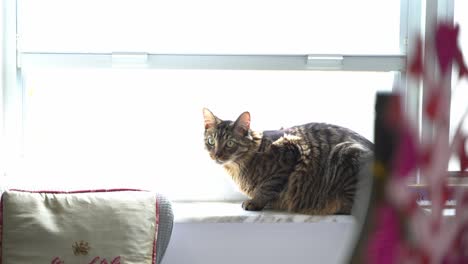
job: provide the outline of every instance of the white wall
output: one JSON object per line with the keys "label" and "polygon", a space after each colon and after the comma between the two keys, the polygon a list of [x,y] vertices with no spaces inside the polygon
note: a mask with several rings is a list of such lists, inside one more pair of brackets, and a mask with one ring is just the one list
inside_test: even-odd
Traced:
{"label": "white wall", "polygon": [[309,264],[318,263],[324,264],[331,263],[346,263],[345,259],[352,242],[353,223],[319,222],[315,223],[175,223],[171,240],[162,263],[167,264],[183,264],[187,263],[194,264],[260,264],[264,263],[273,264],[283,264],[287,263],[300,264],[305,263]]}

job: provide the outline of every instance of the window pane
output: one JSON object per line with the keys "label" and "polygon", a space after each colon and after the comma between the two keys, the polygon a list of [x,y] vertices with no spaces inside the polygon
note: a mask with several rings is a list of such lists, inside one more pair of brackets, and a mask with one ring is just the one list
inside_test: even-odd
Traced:
{"label": "window pane", "polygon": [[204,149],[202,108],[207,107],[221,118],[233,120],[242,112],[248,110],[252,116],[252,128],[256,130],[267,130],[313,122],[327,122],[349,127],[372,140],[373,130],[374,100],[376,91],[391,91],[393,79],[393,73],[323,72],[292,71],[140,70],[101,69],[97,70],[42,70],[32,69],[25,72],[25,154],[13,174],[24,185],[64,188],[119,187],[151,188],[165,193],[173,199],[233,199],[239,197],[224,170],[212,161]]}
{"label": "window pane", "polygon": [[[465,77],[461,82],[457,79],[458,74],[454,74],[452,81],[452,91],[451,114],[451,118],[450,122],[451,126],[451,134],[453,135],[457,126],[461,121],[462,116],[468,107],[468,82]],[[459,42],[460,47],[464,53],[464,59],[466,63],[468,60],[468,19],[466,15],[466,10],[468,10],[468,2],[464,0],[455,0],[455,10],[454,16],[455,22],[460,25]],[[449,170],[456,171],[461,169],[457,159],[452,159],[449,165]],[[464,131],[468,132],[468,123],[465,118],[463,127]]]}
{"label": "window pane", "polygon": [[399,53],[400,1],[355,0],[351,1],[332,0],[322,1],[298,0],[281,1],[277,0],[244,0],[228,1],[206,0],[173,0],[169,1],[147,0],[128,0],[124,1],[106,0],[82,0],[78,1],[48,0],[19,0],[18,26],[22,51],[101,52],[110,52],[133,51],[158,53],[247,54],[307,54],[330,53],[393,53]]}

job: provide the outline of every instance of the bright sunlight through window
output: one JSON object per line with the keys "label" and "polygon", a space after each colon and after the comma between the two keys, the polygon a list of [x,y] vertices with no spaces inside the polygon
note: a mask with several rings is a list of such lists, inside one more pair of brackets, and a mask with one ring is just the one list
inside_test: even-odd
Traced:
{"label": "bright sunlight through window", "polygon": [[[221,118],[234,120],[242,111],[251,111],[253,130],[268,130],[314,122],[326,122],[348,127],[373,140],[374,104],[376,91],[392,91],[396,72],[374,69],[371,65],[388,66],[380,61],[374,62],[371,57],[401,56],[400,1],[359,0],[355,1],[261,0],[218,1],[212,0],[188,1],[184,0],[162,1],[149,0],[109,1],[18,0],[17,21],[18,57],[23,64],[20,68],[18,95],[21,125],[20,155],[8,162],[7,177],[16,188],[35,189],[131,188],[155,189],[175,200],[226,200],[239,199],[240,195],[222,168],[211,160],[204,149],[202,108],[207,107]],[[177,69],[144,67],[136,69],[97,65],[104,56],[111,56],[120,52],[167,55],[269,55],[268,63],[276,63],[276,55],[305,55],[304,66],[307,62],[307,54],[369,55],[372,63],[356,71],[333,71],[291,70],[279,62],[279,70],[249,68],[228,70],[213,63],[213,69]],[[49,63],[51,55],[61,55],[59,64]],[[153,62],[158,62],[158,56],[152,56]],[[35,61],[33,67],[25,61]],[[218,64],[225,66],[230,63],[225,61]]]}

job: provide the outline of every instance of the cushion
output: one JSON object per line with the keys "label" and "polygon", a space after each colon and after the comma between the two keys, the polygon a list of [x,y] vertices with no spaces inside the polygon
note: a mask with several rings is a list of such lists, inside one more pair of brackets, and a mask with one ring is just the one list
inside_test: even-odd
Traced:
{"label": "cushion", "polygon": [[159,205],[156,193],[136,190],[103,190],[68,192],[48,192],[44,191],[34,192],[15,190],[10,190],[3,193],[0,210],[0,236],[1,254],[0,263],[6,264],[13,263],[17,264],[44,263],[59,264],[68,263],[86,263],[113,264],[122,263],[129,264],[156,263],[157,254],[156,249],[158,233]]}

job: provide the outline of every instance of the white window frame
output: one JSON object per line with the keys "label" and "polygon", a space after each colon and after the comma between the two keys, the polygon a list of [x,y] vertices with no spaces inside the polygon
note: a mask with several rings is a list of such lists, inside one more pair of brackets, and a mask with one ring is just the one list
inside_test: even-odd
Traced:
{"label": "white window frame", "polygon": [[[454,21],[454,0],[448,0],[441,1],[433,0],[426,0],[426,5],[425,36],[424,55],[427,65],[426,69],[429,73],[428,76],[433,76],[440,77],[440,73],[437,66],[438,64],[436,60],[436,53],[434,50],[434,46],[429,43],[435,41],[431,38],[435,35],[433,31],[436,24],[443,21],[453,23]],[[433,131],[434,127],[426,120],[422,120],[422,128],[421,138],[423,142],[431,140],[434,133]],[[442,80],[442,87],[447,89],[448,98],[451,98],[451,76]],[[426,104],[429,99],[429,94],[423,92],[422,96],[423,104]],[[426,83],[422,83],[423,91],[429,91],[431,87]],[[448,71],[451,72],[451,65],[449,65]],[[450,109],[448,109],[448,117],[450,116]],[[450,125],[446,127],[449,129]],[[450,121],[450,118],[446,119]]]}

